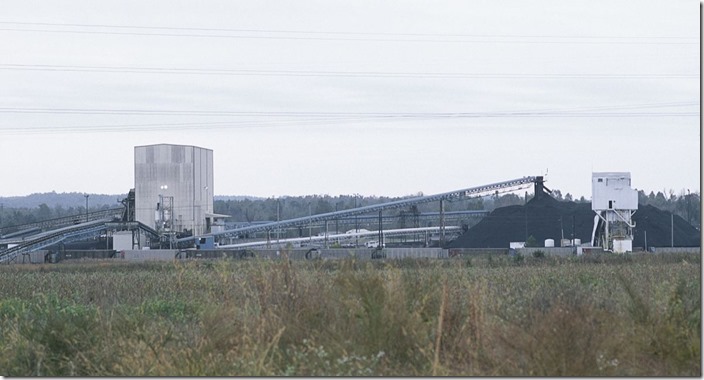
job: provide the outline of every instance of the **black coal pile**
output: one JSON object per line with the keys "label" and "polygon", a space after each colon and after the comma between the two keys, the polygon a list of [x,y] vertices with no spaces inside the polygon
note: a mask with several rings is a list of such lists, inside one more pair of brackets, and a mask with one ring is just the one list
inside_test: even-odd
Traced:
{"label": "black coal pile", "polygon": [[647,236],[647,247],[668,247],[672,244],[676,247],[697,247],[701,246],[701,233],[684,219],[667,211],[664,211],[651,205],[645,205],[639,204],[639,208],[633,217],[635,223],[633,247],[644,247]]}
{"label": "black coal pile", "polygon": [[[496,209],[465,233],[448,244],[448,248],[508,248],[510,242],[524,242],[531,236],[536,240],[537,245],[543,246],[545,239],[553,239],[558,247],[561,239],[580,239],[582,243],[589,243],[591,239],[595,214],[591,209],[591,203],[578,203],[567,201],[559,201],[546,194],[540,194],[522,206],[509,206]],[[635,223],[633,247],[644,247],[647,235],[647,247],[667,247],[671,246],[671,213],[649,205],[640,205],[633,217]],[[701,243],[701,233],[679,216],[675,215],[672,224],[674,231],[674,247],[698,247]]]}

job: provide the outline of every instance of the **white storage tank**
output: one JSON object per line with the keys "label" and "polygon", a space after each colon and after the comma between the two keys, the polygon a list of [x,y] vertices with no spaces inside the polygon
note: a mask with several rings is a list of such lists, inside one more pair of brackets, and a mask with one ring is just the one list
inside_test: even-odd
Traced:
{"label": "white storage tank", "polygon": [[581,243],[581,239],[576,238],[574,240],[574,244],[572,245],[576,246],[579,246]]}
{"label": "white storage tank", "polygon": [[562,239],[561,242],[561,247],[567,247],[571,246],[571,240],[569,239]]}
{"label": "white storage tank", "polygon": [[555,246],[555,242],[554,239],[546,239],[544,243],[544,247],[553,247]]}

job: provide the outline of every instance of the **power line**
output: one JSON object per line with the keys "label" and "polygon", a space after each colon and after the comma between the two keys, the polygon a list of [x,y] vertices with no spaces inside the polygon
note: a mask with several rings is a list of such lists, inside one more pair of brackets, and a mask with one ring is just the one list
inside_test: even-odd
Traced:
{"label": "power line", "polygon": [[44,26],[76,27],[97,28],[135,29],[154,30],[214,31],[222,32],[255,33],[275,33],[298,34],[319,34],[342,35],[375,36],[381,35],[386,36],[422,36],[445,37],[512,38],[546,38],[569,39],[684,39],[697,40],[693,37],[669,36],[596,36],[574,35],[570,36],[556,35],[523,35],[501,34],[462,34],[440,33],[401,33],[377,32],[323,31],[289,30],[253,29],[211,28],[181,27],[136,26],[106,24],[92,24],[58,23],[20,22],[0,21],[0,24],[21,25]]}
{"label": "power line", "polygon": [[509,111],[448,113],[444,112],[391,113],[335,112],[242,112],[220,111],[179,111],[157,110],[57,109],[22,108],[0,108],[0,113],[44,113],[98,115],[108,114],[113,115],[172,116],[213,116],[248,117],[248,119],[208,122],[94,125],[27,127],[0,127],[0,132],[22,134],[43,133],[95,132],[162,131],[197,129],[201,130],[231,128],[254,128],[303,125],[309,126],[345,123],[374,123],[394,121],[423,120],[441,120],[471,118],[560,118],[647,117],[680,117],[699,116],[699,112],[653,112],[635,111],[639,108],[657,108],[693,106],[696,102],[672,102],[613,106],[601,106],[556,110]]}
{"label": "power line", "polygon": [[61,65],[13,64],[0,64],[0,70],[79,72],[98,72],[148,74],[206,75],[253,76],[279,76],[302,77],[369,77],[394,78],[480,79],[679,79],[698,78],[699,74],[520,74],[498,73],[454,73],[432,72],[395,72],[373,71],[331,71],[297,70],[220,69],[199,69],[155,67],[119,66],[95,66]]}
{"label": "power line", "polygon": [[312,125],[327,125],[351,121],[374,121],[372,120],[384,121],[384,118],[312,118],[308,119],[282,120],[248,120],[213,122],[169,123],[129,124],[93,125],[53,126],[29,127],[12,127],[6,128],[0,127],[0,131],[27,134],[39,133],[41,134],[48,133],[89,132],[93,131],[102,132],[158,131],[171,131],[195,129],[208,130],[226,128],[239,128],[288,126],[301,125],[311,126]]}
{"label": "power line", "polygon": [[546,112],[540,111],[506,111],[484,112],[424,112],[394,113],[336,112],[276,112],[270,111],[266,112],[208,111],[145,110],[89,109],[31,108],[18,108],[4,107],[0,109],[0,113],[41,114],[70,114],[93,115],[130,115],[153,116],[252,116],[271,117],[292,116],[301,117],[324,116],[390,117],[416,118],[421,117],[446,118],[497,117],[520,117],[543,116],[551,117],[588,116],[632,116],[636,115],[645,116],[684,116],[699,115],[695,112],[619,112],[559,111]]}
{"label": "power line", "polygon": [[[351,32],[290,32],[297,34],[313,34],[306,36],[228,34],[206,34],[159,32],[86,30],[37,29],[23,28],[0,28],[0,31],[85,34],[137,36],[178,37],[212,38],[258,39],[263,40],[307,40],[330,41],[383,42],[422,42],[445,43],[513,43],[538,44],[607,44],[688,45],[699,44],[693,37],[691,42],[672,42],[686,37],[666,37],[664,41],[651,41],[660,37],[623,37],[553,36],[539,36],[529,37],[502,35],[454,35],[472,39],[446,39],[452,35],[448,35],[388,33],[381,33],[371,34],[385,36],[382,38],[370,37],[366,34]],[[217,29],[195,28],[177,28],[110,26],[105,26],[82,24],[19,23],[9,22],[2,22],[2,24],[73,27],[83,25],[82,27],[149,30],[218,31]],[[284,33],[284,31],[267,31],[261,30],[257,33]],[[430,38],[405,38],[404,36],[412,37],[425,36]],[[252,33],[256,30],[240,31],[239,33]],[[319,37],[320,34],[335,35],[330,37]],[[446,37],[445,39],[433,38],[437,36]],[[342,36],[360,36],[358,38]],[[627,42],[623,39],[633,39]],[[228,31],[226,28],[219,31]],[[528,40],[532,38],[538,40]],[[587,40],[591,38],[597,40]]]}
{"label": "power line", "polygon": [[592,111],[645,109],[656,108],[696,106],[700,103],[693,101],[681,101],[677,102],[644,103],[613,105],[590,106],[566,108],[531,109],[482,112],[331,112],[309,111],[263,111],[187,110],[159,109],[113,109],[81,108],[43,108],[21,107],[0,107],[0,112],[11,113],[44,113],[93,114],[145,115],[197,116],[257,116],[272,117],[276,116],[291,117],[357,117],[361,116],[372,117],[407,116],[411,117],[424,116],[456,116],[493,114],[500,115],[513,114],[517,115],[551,113],[580,113]]}

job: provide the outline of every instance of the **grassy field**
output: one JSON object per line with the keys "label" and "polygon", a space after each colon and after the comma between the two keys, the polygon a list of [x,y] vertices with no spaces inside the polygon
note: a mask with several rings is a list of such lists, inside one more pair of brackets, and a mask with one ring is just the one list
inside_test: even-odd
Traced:
{"label": "grassy field", "polygon": [[634,255],[557,258],[474,257],[446,260],[342,261],[239,260],[133,263],[116,261],[0,266],[0,374],[19,376],[148,376],[155,375],[178,376],[374,375],[531,376],[701,376],[701,256],[678,254],[664,255]]}

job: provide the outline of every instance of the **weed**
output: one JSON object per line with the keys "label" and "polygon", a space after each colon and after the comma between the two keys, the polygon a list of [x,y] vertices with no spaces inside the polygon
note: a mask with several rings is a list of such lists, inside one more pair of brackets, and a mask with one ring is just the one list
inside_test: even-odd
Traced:
{"label": "weed", "polygon": [[697,255],[634,254],[560,258],[549,256],[537,260],[504,255],[477,256],[463,260],[288,260],[286,251],[280,260],[234,260],[155,263],[90,263],[0,267],[0,365],[4,375],[27,376],[440,376],[701,376],[701,258]]}

